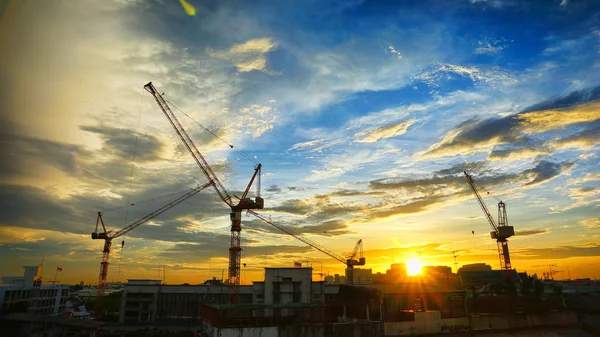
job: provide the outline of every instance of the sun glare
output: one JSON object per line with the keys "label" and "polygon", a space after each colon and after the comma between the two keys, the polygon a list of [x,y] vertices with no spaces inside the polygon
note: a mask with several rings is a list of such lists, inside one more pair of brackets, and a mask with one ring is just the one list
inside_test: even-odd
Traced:
{"label": "sun glare", "polygon": [[407,266],[407,272],[409,276],[413,276],[416,275],[421,274],[422,269],[422,265],[420,261],[416,258],[413,258],[408,261]]}

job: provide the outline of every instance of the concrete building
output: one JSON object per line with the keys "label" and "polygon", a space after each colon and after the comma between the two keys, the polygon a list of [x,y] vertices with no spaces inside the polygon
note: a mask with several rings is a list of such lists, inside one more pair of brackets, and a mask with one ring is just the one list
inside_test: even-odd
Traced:
{"label": "concrete building", "polygon": [[488,271],[493,269],[490,265],[483,263],[473,263],[475,264],[470,264],[464,265],[460,268],[458,269],[457,273],[459,273],[462,271]]}
{"label": "concrete building", "polygon": [[29,311],[30,313],[46,315],[59,313],[63,311],[68,293],[68,285],[42,285],[38,288],[34,288],[34,284],[40,284],[41,280],[42,266],[24,266],[24,276],[6,276],[2,277],[2,285],[0,285],[0,313],[6,313],[18,311]]}
{"label": "concrete building", "polygon": [[[147,322],[192,320],[200,318],[202,307],[208,304],[213,305],[225,305],[228,301],[228,286],[223,284],[181,285],[170,285],[162,284],[160,280],[130,280],[124,287],[121,303],[120,318],[120,323],[143,323]],[[252,286],[239,285],[239,297],[241,305],[255,304],[260,306],[305,305],[334,301],[339,288],[337,285],[326,285],[323,281],[317,282],[312,282],[312,268],[265,268],[265,282],[254,282]],[[268,315],[267,311],[261,315]]]}

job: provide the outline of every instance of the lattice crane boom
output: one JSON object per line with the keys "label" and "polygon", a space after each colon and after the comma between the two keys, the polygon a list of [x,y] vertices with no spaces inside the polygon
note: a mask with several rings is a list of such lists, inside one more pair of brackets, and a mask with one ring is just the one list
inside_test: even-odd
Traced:
{"label": "lattice crane boom", "polygon": [[[200,185],[194,188],[152,212],[145,215],[137,219],[120,230],[114,233],[107,231],[101,212],[98,212],[96,224],[96,231],[91,234],[92,239],[96,240],[101,239],[105,240],[98,282],[97,291],[99,298],[104,295],[106,287],[107,278],[111,245],[114,238],[120,237],[159,215],[171,208],[195,195],[213,183],[211,182],[202,185]],[[102,225],[103,232],[98,232],[98,224]]]}
{"label": "lattice crane boom", "polygon": [[116,238],[124,235],[144,223],[161,214],[167,210],[182,202],[203,190],[209,186],[213,185],[212,181],[201,185],[200,185],[192,189],[181,196],[173,200],[169,203],[162,206],[158,209],[138,219],[132,223],[117,232],[110,237]]}
{"label": "lattice crane boom", "polygon": [[231,207],[235,206],[234,205],[231,197],[209,165],[196,146],[175,115],[172,111],[164,98],[157,90],[151,82],[150,82],[144,86],[145,90],[152,94],[164,114],[200,168],[209,181],[213,182],[213,186],[218,195],[225,203]]}
{"label": "lattice crane boom", "polygon": [[363,257],[363,252],[362,239],[359,239],[355,245],[355,246],[351,254],[348,258],[350,260],[356,259],[355,258],[359,251],[360,249],[360,257]]}
{"label": "lattice crane boom", "polygon": [[501,269],[507,271],[507,277],[509,277],[508,271],[512,270],[512,266],[510,256],[508,244],[508,238],[514,235],[514,228],[508,225],[508,221],[506,211],[506,206],[504,202],[500,201],[498,204],[498,226],[491,215],[479,193],[471,176],[464,170],[464,174],[476,198],[492,228],[491,238],[496,240]]}
{"label": "lattice crane boom", "polygon": [[[288,227],[274,222],[262,215],[253,211],[249,210],[247,212],[267,223],[290,235],[317,250],[325,254],[346,265],[346,277],[351,285],[354,281],[354,275],[353,270],[354,266],[361,266],[366,264],[366,260],[362,255],[362,239],[358,240],[350,256],[347,258],[330,250],[323,246],[305,237],[299,233]],[[360,251],[360,256],[358,260],[355,259],[358,253]]]}
{"label": "lattice crane boom", "polygon": [[275,227],[285,233],[290,235],[306,244],[311,247],[333,258],[342,263],[346,264],[347,259],[343,256],[334,252],[315,242],[301,235],[301,234],[286,226],[276,223],[262,215],[248,209],[247,213],[251,214],[265,222]]}
{"label": "lattice crane boom", "polygon": [[487,207],[483,201],[479,193],[471,176],[465,171],[463,172],[468,182],[470,187],[475,195],[478,202],[483,211],[485,216],[493,230],[497,232],[498,232],[498,229],[496,224]]}

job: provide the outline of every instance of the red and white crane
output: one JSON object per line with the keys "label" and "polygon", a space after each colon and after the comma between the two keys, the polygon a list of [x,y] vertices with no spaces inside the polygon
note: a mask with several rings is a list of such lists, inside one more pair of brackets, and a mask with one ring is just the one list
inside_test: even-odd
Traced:
{"label": "red and white crane", "polygon": [[[237,198],[237,204],[224,187],[177,118],[169,106],[166,101],[153,84],[150,82],[144,86],[145,90],[152,94],[160,108],[191,155],[217,193],[221,200],[230,207],[231,233],[229,252],[228,278],[229,296],[229,303],[237,303],[238,299],[238,287],[240,283],[240,273],[241,255],[242,249],[240,245],[241,223],[241,214],[243,210],[260,209],[264,209],[264,200],[260,196],[260,177],[261,163],[257,164],[253,175],[250,181],[241,197]],[[258,176],[257,189],[257,195],[254,200],[247,198],[248,193],[254,181]]]}
{"label": "red and white crane", "polygon": [[363,247],[361,239],[357,241],[352,252],[349,256],[345,257],[332,251],[317,243],[305,237],[301,234],[286,226],[276,223],[262,215],[251,210],[246,211],[251,214],[274,227],[275,227],[299,240],[313,248],[329,256],[346,265],[346,276],[349,284],[354,284],[354,271],[353,273],[354,266],[362,266],[366,264],[366,260],[363,256]]}
{"label": "red and white crane", "polygon": [[504,202],[500,201],[498,204],[498,225],[497,225],[483,201],[471,176],[464,170],[464,174],[472,190],[476,197],[479,204],[492,228],[492,231],[490,232],[491,238],[496,240],[500,262],[501,269],[508,271],[512,270],[512,268],[508,245],[508,238],[514,235],[514,230],[513,226],[509,226],[506,211],[506,206]]}
{"label": "red and white crane", "polygon": [[[105,293],[109,263],[110,252],[113,239],[120,237],[131,231],[146,222],[152,219],[178,204],[186,200],[212,184],[207,182],[206,184],[197,186],[189,191],[157,209],[154,211],[132,222],[123,228],[113,233],[111,231],[107,231],[101,212],[98,212],[95,230],[91,235],[92,239],[97,240],[105,240],[104,245],[100,271],[98,280],[97,291],[98,299],[101,300],[101,298]],[[100,223],[102,227],[103,232],[98,232],[98,226]]]}

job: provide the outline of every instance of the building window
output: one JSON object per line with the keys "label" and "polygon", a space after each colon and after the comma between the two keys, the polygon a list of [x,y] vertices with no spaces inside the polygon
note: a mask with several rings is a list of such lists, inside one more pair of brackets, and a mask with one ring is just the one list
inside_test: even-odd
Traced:
{"label": "building window", "polygon": [[264,297],[264,295],[262,294],[256,294],[256,298],[259,299],[263,299]]}
{"label": "building window", "polygon": [[292,280],[292,278],[290,277],[283,277],[282,280],[284,282],[291,282]]}

